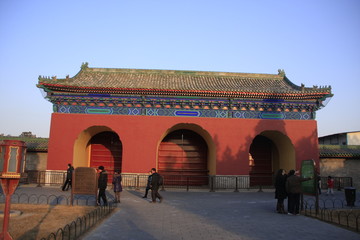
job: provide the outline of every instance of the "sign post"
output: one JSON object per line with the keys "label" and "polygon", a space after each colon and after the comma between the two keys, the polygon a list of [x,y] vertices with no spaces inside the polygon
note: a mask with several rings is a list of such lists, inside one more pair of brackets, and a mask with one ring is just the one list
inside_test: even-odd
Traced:
{"label": "sign post", "polygon": [[315,196],[316,198],[315,209],[316,207],[316,214],[318,214],[319,208],[319,196],[317,188],[317,175],[315,167],[315,163],[314,160],[303,160],[301,166],[301,177],[306,178],[310,178],[312,179],[301,183],[302,187],[303,193],[308,195]]}
{"label": "sign post", "polygon": [[[97,172],[95,168],[87,167],[77,167],[74,171],[73,175],[73,179],[71,197],[71,205],[73,205],[73,194],[91,195],[95,195],[95,199],[96,199],[98,187],[97,184]],[[96,206],[96,202],[95,200],[95,204]]]}
{"label": "sign post", "polygon": [[1,184],[5,197],[4,217],[3,224],[2,232],[0,234],[0,240],[8,240],[13,239],[8,231],[11,201],[11,197],[15,191],[19,183],[21,175],[24,171],[25,163],[26,150],[26,146],[25,142],[17,140],[4,140],[0,142],[0,176]]}

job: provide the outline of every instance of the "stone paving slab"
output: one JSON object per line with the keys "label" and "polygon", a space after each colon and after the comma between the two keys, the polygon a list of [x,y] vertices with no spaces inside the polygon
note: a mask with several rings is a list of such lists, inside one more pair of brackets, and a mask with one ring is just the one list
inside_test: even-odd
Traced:
{"label": "stone paving slab", "polygon": [[160,240],[176,239],[187,240],[231,239],[256,240],[283,239],[330,240],[334,239],[359,240],[360,234],[346,229],[311,218],[303,216],[292,216],[275,213],[276,202],[273,191],[263,192],[247,191],[235,193],[231,192],[190,192],[172,191],[160,192],[165,199],[163,203],[151,204],[142,197],[143,191],[128,190],[121,193],[121,203],[115,213],[85,235],[82,239],[88,240],[109,239]]}

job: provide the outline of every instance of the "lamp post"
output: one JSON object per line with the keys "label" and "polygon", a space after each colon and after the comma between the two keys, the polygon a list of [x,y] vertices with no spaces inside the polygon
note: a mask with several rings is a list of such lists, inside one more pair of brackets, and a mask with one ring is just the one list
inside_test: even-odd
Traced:
{"label": "lamp post", "polygon": [[7,240],[12,238],[8,231],[10,211],[11,197],[18,185],[21,175],[24,170],[25,164],[26,146],[23,141],[15,140],[4,140],[0,142],[0,176],[1,184],[5,197],[4,217],[3,224],[2,232],[0,234],[0,240]]}

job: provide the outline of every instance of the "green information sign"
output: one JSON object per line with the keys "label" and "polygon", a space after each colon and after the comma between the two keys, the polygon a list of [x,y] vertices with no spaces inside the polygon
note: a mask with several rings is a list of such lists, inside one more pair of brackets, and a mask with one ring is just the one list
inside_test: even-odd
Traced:
{"label": "green information sign", "polygon": [[314,160],[303,160],[301,166],[301,177],[306,178],[313,178],[310,180],[302,182],[302,189],[304,194],[316,195],[316,178],[315,173],[316,175],[315,168],[315,164]]}

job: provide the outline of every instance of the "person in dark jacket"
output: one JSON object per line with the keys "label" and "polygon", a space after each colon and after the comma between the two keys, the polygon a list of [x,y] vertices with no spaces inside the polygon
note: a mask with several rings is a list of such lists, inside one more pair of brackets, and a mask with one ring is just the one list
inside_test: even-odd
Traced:
{"label": "person in dark jacket", "polygon": [[317,184],[318,194],[321,195],[321,177],[319,171],[316,171],[316,178]]}
{"label": "person in dark jacket", "polygon": [[163,198],[158,192],[159,188],[161,179],[161,176],[157,173],[155,168],[152,168],[151,171],[152,175],[151,176],[151,186],[152,193],[151,191],[152,201],[149,203],[156,203],[156,198],[159,198],[161,204],[162,200],[163,202]]}
{"label": "person in dark jacket", "polygon": [[72,176],[74,169],[73,167],[69,162],[68,167],[66,175],[66,180],[62,188],[62,191],[66,191],[70,188],[68,187],[72,187]]}
{"label": "person in dark jacket", "polygon": [[101,205],[100,203],[100,199],[102,199],[105,206],[107,205],[107,200],[105,191],[107,187],[108,177],[108,175],[104,168],[104,166],[99,166],[98,168],[99,172],[98,185],[98,192],[97,205]]}
{"label": "person in dark jacket", "polygon": [[120,170],[115,170],[115,172],[113,176],[112,185],[113,183],[113,189],[115,196],[115,203],[120,203],[120,194],[122,191],[122,177],[120,173]]}
{"label": "person in dark jacket", "polygon": [[147,182],[147,187],[146,185],[145,193],[143,197],[143,198],[147,198],[148,193],[151,188],[150,185],[151,187],[152,174],[150,170]]}
{"label": "person in dark jacket", "polygon": [[288,214],[291,215],[299,215],[300,211],[300,196],[302,192],[301,186],[301,182],[311,180],[311,178],[303,178],[295,175],[295,170],[290,170],[289,174],[286,181],[286,189],[288,196]]}
{"label": "person in dark jacket", "polygon": [[286,182],[287,176],[285,170],[281,169],[279,169],[276,175],[275,180],[275,197],[277,200],[277,205],[276,209],[278,213],[286,213],[284,207],[284,199],[288,198],[287,197],[286,186]]}

